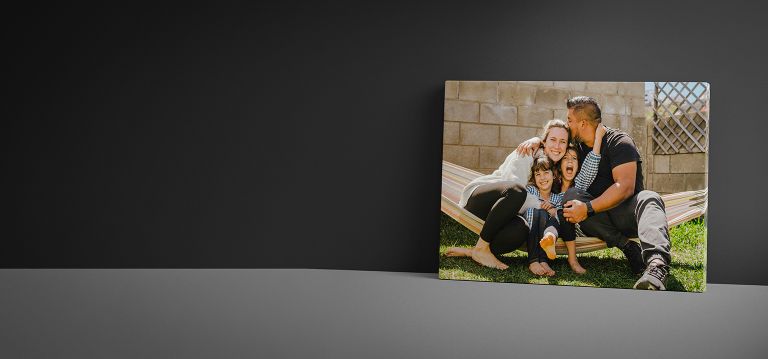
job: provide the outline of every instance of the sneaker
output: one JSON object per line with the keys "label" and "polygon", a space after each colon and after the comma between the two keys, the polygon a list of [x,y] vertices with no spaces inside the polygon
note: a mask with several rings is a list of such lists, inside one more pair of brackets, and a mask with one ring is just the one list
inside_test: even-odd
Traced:
{"label": "sneaker", "polygon": [[665,285],[667,276],[669,273],[669,265],[663,264],[651,263],[640,278],[633,287],[635,289],[658,290],[666,290]]}
{"label": "sneaker", "polygon": [[641,248],[639,244],[633,241],[628,241],[627,245],[621,249],[627,259],[628,259],[631,270],[635,275],[640,275],[646,268],[645,263],[642,258],[642,252]]}

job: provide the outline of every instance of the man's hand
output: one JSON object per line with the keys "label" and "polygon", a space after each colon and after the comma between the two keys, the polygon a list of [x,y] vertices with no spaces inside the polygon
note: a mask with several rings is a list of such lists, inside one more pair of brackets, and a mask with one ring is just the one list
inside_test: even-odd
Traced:
{"label": "man's hand", "polygon": [[566,202],[563,208],[563,215],[568,222],[573,223],[579,223],[587,218],[587,207],[585,203],[578,200],[572,200],[567,202]]}
{"label": "man's hand", "polygon": [[532,155],[539,147],[541,143],[541,139],[538,137],[534,137],[523,142],[518,146],[516,150],[519,154],[524,155]]}

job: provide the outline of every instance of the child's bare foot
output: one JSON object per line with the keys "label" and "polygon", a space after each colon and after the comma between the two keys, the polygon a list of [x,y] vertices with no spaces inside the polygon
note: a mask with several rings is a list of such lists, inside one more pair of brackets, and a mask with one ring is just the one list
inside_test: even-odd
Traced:
{"label": "child's bare foot", "polygon": [[534,262],[529,264],[529,269],[533,274],[540,276],[542,276],[546,274],[546,272],[539,262]]}
{"label": "child's bare foot", "polygon": [[448,247],[450,248],[446,249],[445,256],[452,257],[471,257],[472,253],[472,249],[470,248],[456,247]]}
{"label": "child's bare foot", "polygon": [[549,259],[556,259],[556,252],[555,248],[556,238],[554,234],[548,231],[540,241],[540,245],[542,249],[544,249]]}
{"label": "child's bare foot", "polygon": [[471,250],[471,256],[473,260],[482,265],[487,267],[499,269],[504,270],[508,268],[508,266],[496,258],[494,254],[490,250],[488,243],[481,240],[479,240],[477,245]]}
{"label": "child's bare foot", "polygon": [[586,269],[583,268],[580,264],[576,258],[570,259],[570,257],[568,261],[571,268],[574,272],[578,274],[582,274],[586,273]]}
{"label": "child's bare foot", "polygon": [[554,276],[556,272],[549,266],[547,262],[539,262],[539,263],[544,270],[546,276]]}

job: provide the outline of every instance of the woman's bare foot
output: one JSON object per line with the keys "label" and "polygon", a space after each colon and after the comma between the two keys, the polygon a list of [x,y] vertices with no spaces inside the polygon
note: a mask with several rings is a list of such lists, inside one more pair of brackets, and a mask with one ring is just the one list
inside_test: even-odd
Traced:
{"label": "woman's bare foot", "polygon": [[478,239],[478,242],[471,252],[471,256],[473,260],[482,265],[487,267],[499,269],[504,270],[508,268],[508,266],[496,258],[494,254],[490,250],[489,243],[481,239]]}
{"label": "woman's bare foot", "polygon": [[574,272],[578,274],[582,274],[586,273],[586,269],[583,268],[580,264],[576,258],[570,259],[572,258],[569,258],[568,262],[571,268]]}
{"label": "woman's bare foot", "polygon": [[472,253],[472,249],[470,248],[456,247],[448,247],[450,248],[446,249],[445,256],[452,257],[471,257]]}
{"label": "woman's bare foot", "polygon": [[556,252],[555,248],[556,238],[554,234],[550,232],[544,234],[544,237],[540,241],[540,245],[542,249],[546,252],[548,259],[556,259]]}
{"label": "woman's bare foot", "polygon": [[539,262],[539,263],[544,270],[546,276],[554,276],[556,272],[545,262]]}
{"label": "woman's bare foot", "polygon": [[540,276],[542,276],[546,274],[546,272],[539,262],[534,262],[529,264],[529,270],[534,274]]}

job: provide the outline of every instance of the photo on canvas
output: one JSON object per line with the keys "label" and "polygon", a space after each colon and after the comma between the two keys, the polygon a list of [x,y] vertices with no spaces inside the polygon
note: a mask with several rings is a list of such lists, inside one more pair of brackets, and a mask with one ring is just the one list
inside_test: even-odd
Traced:
{"label": "photo on canvas", "polygon": [[442,279],[701,292],[706,288],[706,225],[710,86],[707,82],[590,82],[568,81],[445,81],[439,276]]}

